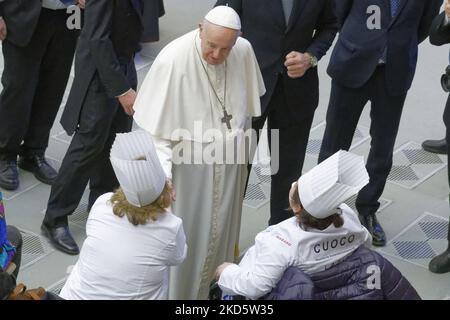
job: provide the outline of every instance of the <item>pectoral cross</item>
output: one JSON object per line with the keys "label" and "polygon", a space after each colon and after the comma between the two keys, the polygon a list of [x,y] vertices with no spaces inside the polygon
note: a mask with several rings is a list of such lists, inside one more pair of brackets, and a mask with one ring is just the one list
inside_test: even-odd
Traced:
{"label": "pectoral cross", "polygon": [[226,123],[227,128],[231,131],[231,122],[230,122],[233,117],[230,113],[229,115],[225,109],[224,112],[224,117],[220,119],[222,123]]}

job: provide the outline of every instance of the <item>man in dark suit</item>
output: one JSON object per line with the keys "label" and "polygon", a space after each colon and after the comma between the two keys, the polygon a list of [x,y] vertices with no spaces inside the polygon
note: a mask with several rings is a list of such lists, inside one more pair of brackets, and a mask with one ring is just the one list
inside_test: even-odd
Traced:
{"label": "man in dark suit", "polygon": [[51,184],[57,175],[56,171],[48,164],[44,156],[48,144],[50,131],[62,100],[69,76],[75,50],[79,30],[70,30],[67,26],[67,21],[70,16],[67,12],[67,5],[79,2],[75,0],[29,0],[25,1],[3,0],[0,5],[0,40],[3,40],[4,69],[2,77],[3,90],[0,96],[0,187],[10,190],[16,190],[19,185],[19,179],[17,167],[17,156],[19,155],[19,167],[25,170],[33,172],[36,178],[45,184]]}
{"label": "man in dark suit", "polygon": [[[450,43],[450,0],[445,1],[445,12],[443,12],[434,19],[430,32],[430,43],[438,46]],[[434,273],[443,273],[450,272],[450,225],[449,223],[448,240],[449,242],[447,250],[442,253],[431,260],[429,264],[429,270]],[[450,95],[449,95],[444,112],[443,118],[446,128],[446,139],[447,145],[449,145],[450,139]],[[448,169],[448,180],[450,186],[450,169]],[[447,166],[450,168],[450,158]]]}
{"label": "man in dark suit", "polygon": [[386,239],[385,234],[375,215],[379,207],[378,200],[382,193],[392,165],[393,150],[403,107],[407,92],[411,85],[415,72],[419,43],[426,39],[432,21],[439,11],[441,0],[376,0],[370,1],[362,0],[336,0],[335,4],[340,26],[340,35],[333,51],[327,73],[332,77],[332,89],[326,119],[327,123],[319,158],[319,163],[341,149],[348,150],[351,144],[355,129],[364,106],[370,99],[371,103],[371,148],[366,164],[370,178],[370,183],[359,192],[356,202],[356,206],[363,222],[373,236],[373,244],[377,246],[385,246]]}
{"label": "man in dark suit", "polygon": [[79,249],[68,229],[68,215],[72,214],[78,205],[89,181],[89,209],[101,194],[112,191],[119,186],[109,160],[109,153],[116,133],[129,132],[132,127],[133,104],[136,96],[137,78],[134,60],[144,30],[143,21],[143,13],[149,0],[97,0],[86,2],[83,29],[80,36],[75,63],[75,79],[61,121],[64,128],[69,135],[75,133],[64,159],[58,175],[52,187],[44,220],[41,228],[56,248],[70,254],[79,254]]}
{"label": "man in dark suit", "polygon": [[271,162],[278,161],[278,172],[272,172],[271,187],[271,211],[269,225],[276,224],[290,217],[291,213],[285,210],[290,206],[287,198],[291,185],[301,174],[314,112],[318,105],[319,89],[317,63],[331,46],[337,32],[337,21],[333,11],[333,0],[219,0],[216,5],[228,5],[237,11],[241,18],[243,35],[253,46],[266,85],[266,93],[261,100],[262,116],[254,119],[252,126],[259,133],[267,118],[268,124],[269,140],[271,130],[279,129],[279,155],[271,154]]}

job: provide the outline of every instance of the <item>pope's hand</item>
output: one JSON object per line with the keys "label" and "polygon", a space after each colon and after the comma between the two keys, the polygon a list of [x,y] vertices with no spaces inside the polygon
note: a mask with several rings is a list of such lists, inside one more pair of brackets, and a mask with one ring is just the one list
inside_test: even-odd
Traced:
{"label": "pope's hand", "polygon": [[78,1],[77,5],[82,9],[86,8],[85,7],[85,0],[78,0]]}
{"label": "pope's hand", "polygon": [[286,56],[286,60],[284,65],[287,66],[288,76],[292,78],[298,78],[302,77],[311,66],[311,56],[307,53],[301,53],[293,51]]}
{"label": "pope's hand", "polygon": [[6,39],[7,35],[7,27],[5,22],[3,18],[1,16],[0,19],[0,40],[2,41]]}
{"label": "pope's hand", "polygon": [[233,265],[233,263],[226,262],[217,267],[215,274],[215,279],[218,281],[224,269],[231,265]]}
{"label": "pope's hand", "polygon": [[133,107],[136,99],[136,91],[132,89],[130,89],[127,93],[122,96],[121,96],[118,98],[120,103],[122,106],[126,114],[132,116],[134,113]]}

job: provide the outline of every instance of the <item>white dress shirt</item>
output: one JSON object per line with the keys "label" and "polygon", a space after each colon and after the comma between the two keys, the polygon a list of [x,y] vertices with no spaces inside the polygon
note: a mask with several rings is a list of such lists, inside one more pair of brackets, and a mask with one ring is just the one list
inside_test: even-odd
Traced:
{"label": "white dress shirt", "polygon": [[255,245],[248,250],[239,265],[230,265],[223,270],[219,280],[219,285],[225,295],[242,295],[252,299],[256,299],[270,292],[279,282],[287,268],[293,266],[302,269],[305,273],[310,274],[328,269],[343,260],[363,244],[370,246],[372,238],[366,228],[362,226],[355,212],[343,203],[341,206],[344,223],[342,227],[337,228],[332,225],[322,231],[313,229],[305,231],[299,227],[296,216],[268,228],[257,235],[255,239]]}
{"label": "white dress shirt", "polygon": [[125,300],[138,299],[143,300],[168,299],[168,278],[169,266],[180,264],[185,259],[187,251],[186,239],[181,219],[169,212],[162,215],[155,221],[151,221],[144,225],[133,226],[125,216],[121,218],[113,214],[112,207],[109,201],[113,193],[107,193],[98,198],[91,210],[86,227],[87,237],[81,250],[80,256],[60,294],[62,298],[72,300],[125,299]]}

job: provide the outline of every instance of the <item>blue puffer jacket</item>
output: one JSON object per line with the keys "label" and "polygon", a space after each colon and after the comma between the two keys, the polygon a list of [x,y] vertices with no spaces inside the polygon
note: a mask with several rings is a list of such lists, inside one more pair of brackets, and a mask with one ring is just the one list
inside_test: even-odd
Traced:
{"label": "blue puffer jacket", "polygon": [[361,245],[353,254],[337,265],[325,271],[317,273],[309,276],[297,268],[291,267],[286,270],[281,280],[273,291],[263,298],[267,300],[420,300],[421,298],[405,277],[387,260],[378,253]]}

